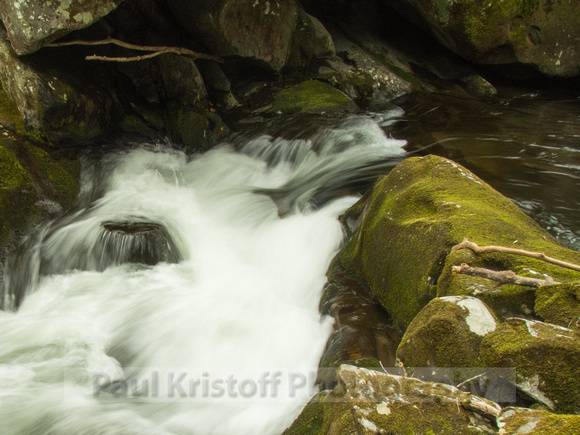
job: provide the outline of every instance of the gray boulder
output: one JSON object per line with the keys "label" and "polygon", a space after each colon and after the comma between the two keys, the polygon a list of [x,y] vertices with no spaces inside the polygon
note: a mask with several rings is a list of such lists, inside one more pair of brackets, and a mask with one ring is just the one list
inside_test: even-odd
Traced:
{"label": "gray boulder", "polygon": [[6,34],[0,27],[0,83],[9,99],[14,102],[21,116],[25,129],[37,138],[44,139],[55,146],[71,146],[89,143],[102,136],[109,125],[113,100],[109,95],[100,91],[91,85],[78,83],[71,77],[64,79],[55,72],[40,71],[18,56],[6,39]]}
{"label": "gray boulder", "polygon": [[87,27],[112,11],[125,0],[60,0],[56,1],[36,0],[16,0],[0,2],[0,17],[7,30],[9,39],[15,52],[19,55],[34,53],[45,44],[53,41],[73,31]]}

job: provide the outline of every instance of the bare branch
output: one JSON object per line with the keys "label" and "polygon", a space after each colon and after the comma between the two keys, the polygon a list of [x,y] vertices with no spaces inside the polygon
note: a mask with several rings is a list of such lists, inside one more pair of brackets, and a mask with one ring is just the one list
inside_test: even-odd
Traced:
{"label": "bare branch", "polygon": [[153,58],[160,55],[167,53],[168,52],[156,52],[145,55],[130,57],[109,57],[105,56],[91,55],[84,58],[87,60],[97,60],[101,61],[122,62],[128,62],[139,61]]}
{"label": "bare branch", "polygon": [[[223,59],[217,56],[197,52],[181,47],[159,46],[149,46],[133,44],[109,37],[103,40],[92,41],[84,40],[78,40],[46,44],[45,47],[61,47],[78,45],[89,46],[96,46],[112,44],[128,49],[142,51],[151,51],[159,54],[172,53],[188,56],[195,59],[199,58],[211,60],[222,63]],[[110,57],[93,55],[86,58],[88,60],[100,60],[126,62],[147,59],[156,56],[145,55],[145,56],[110,58]]]}
{"label": "bare branch", "polygon": [[462,242],[451,249],[452,252],[461,249],[469,249],[478,254],[482,254],[492,252],[499,252],[504,253],[524,256],[540,260],[545,262],[576,271],[580,271],[580,265],[575,264],[560,260],[550,257],[543,253],[539,252],[528,251],[520,249],[510,248],[499,246],[493,246],[493,245],[482,247],[473,242],[470,242],[466,237]]}
{"label": "bare branch", "polygon": [[517,275],[516,273],[510,270],[500,271],[496,271],[484,268],[470,266],[464,263],[460,266],[452,266],[452,272],[490,279],[501,284],[511,284],[535,287],[554,284],[561,284],[550,277],[544,279],[525,277]]}

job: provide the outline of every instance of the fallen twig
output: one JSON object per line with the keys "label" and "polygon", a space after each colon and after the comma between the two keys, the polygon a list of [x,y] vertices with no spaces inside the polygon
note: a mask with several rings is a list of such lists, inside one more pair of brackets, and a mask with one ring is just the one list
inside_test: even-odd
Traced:
{"label": "fallen twig", "polygon": [[82,40],[78,40],[46,44],[45,46],[54,48],[77,45],[90,46],[95,46],[113,44],[128,49],[140,51],[148,51],[155,52],[150,54],[141,56],[121,57],[113,57],[92,55],[85,58],[87,60],[97,60],[123,62],[137,61],[151,58],[162,54],[171,53],[188,56],[195,59],[199,58],[211,60],[222,63],[223,59],[217,56],[197,52],[181,47],[159,46],[149,46],[133,44],[109,37],[103,40],[92,41]]}
{"label": "fallen twig", "polygon": [[478,254],[482,254],[492,252],[499,252],[504,253],[524,256],[540,260],[545,262],[576,271],[580,271],[580,265],[560,260],[550,257],[543,253],[539,252],[528,251],[520,249],[510,248],[499,246],[493,246],[493,245],[482,247],[473,242],[471,242],[466,238],[459,244],[454,246],[451,250],[452,252],[461,249],[469,249]]}
{"label": "fallen twig", "polygon": [[460,266],[453,266],[452,271],[457,273],[480,277],[492,280],[502,284],[511,284],[535,287],[554,284],[561,284],[550,277],[545,279],[535,278],[521,276],[510,270],[496,271],[484,268],[470,266],[464,263]]}

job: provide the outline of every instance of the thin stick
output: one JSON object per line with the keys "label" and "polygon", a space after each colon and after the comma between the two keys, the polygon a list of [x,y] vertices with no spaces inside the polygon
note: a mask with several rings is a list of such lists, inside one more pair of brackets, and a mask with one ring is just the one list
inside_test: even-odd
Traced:
{"label": "thin stick", "polygon": [[490,252],[498,252],[524,256],[540,260],[545,262],[576,271],[580,271],[580,265],[560,260],[550,257],[543,253],[539,252],[528,251],[520,249],[510,248],[499,246],[489,246],[481,247],[475,243],[469,241],[466,237],[462,242],[451,249],[452,252],[461,249],[470,249],[478,254],[482,254]]}
{"label": "thin stick", "polygon": [[[89,46],[96,46],[112,44],[129,49],[141,51],[149,51],[158,52],[159,54],[172,53],[183,55],[195,58],[200,58],[212,60],[219,62],[225,61],[220,57],[197,52],[181,47],[159,46],[149,46],[133,44],[109,37],[103,40],[92,41],[84,40],[78,40],[46,44],[45,47],[61,47],[78,45]],[[138,57],[116,58],[112,58],[97,56],[88,56],[86,60],[99,60],[128,61],[124,59],[141,60],[151,57]]]}
{"label": "thin stick", "polygon": [[534,287],[538,287],[546,285],[557,284],[561,284],[550,277],[543,279],[526,277],[517,275],[516,273],[510,270],[496,271],[484,268],[470,266],[464,263],[460,266],[452,266],[452,272],[485,278],[495,281],[501,284],[511,284]]}

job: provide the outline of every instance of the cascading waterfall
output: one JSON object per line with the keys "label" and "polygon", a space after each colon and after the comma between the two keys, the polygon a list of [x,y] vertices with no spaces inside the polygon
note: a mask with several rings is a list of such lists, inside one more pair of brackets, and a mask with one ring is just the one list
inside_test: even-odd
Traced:
{"label": "cascading waterfall", "polygon": [[46,226],[31,245],[24,261],[15,262],[6,279],[5,311],[0,312],[0,434],[275,434],[287,427],[314,393],[308,371],[315,370],[332,326],[329,319],[319,317],[318,304],[328,265],[344,237],[337,217],[357,199],[344,190],[348,184],[372,178],[404,157],[403,141],[388,139],[373,119],[355,116],[335,129],[326,129],[311,138],[291,141],[264,136],[253,139],[239,150],[225,144],[192,159],[168,147],[148,146],[108,156],[100,162],[103,185],[92,186],[100,195],[78,211]]}

